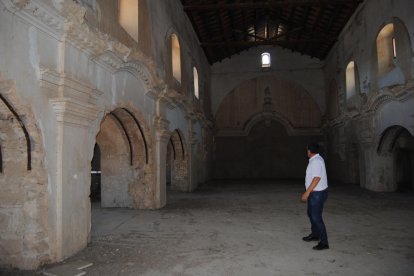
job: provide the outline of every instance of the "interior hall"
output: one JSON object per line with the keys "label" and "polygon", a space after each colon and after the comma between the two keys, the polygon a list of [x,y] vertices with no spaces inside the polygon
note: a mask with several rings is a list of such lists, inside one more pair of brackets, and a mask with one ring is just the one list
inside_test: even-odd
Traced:
{"label": "interior hall", "polygon": [[[41,0],[0,0],[0,275],[185,275],[414,275],[414,0]],[[327,199],[320,209],[329,239],[324,248],[322,233],[317,238],[310,200],[321,191],[306,180],[315,155],[326,170],[326,188]]]}

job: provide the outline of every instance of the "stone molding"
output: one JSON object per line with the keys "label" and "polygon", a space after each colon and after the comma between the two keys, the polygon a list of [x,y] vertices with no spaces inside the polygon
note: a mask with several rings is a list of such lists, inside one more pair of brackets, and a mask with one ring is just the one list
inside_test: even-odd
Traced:
{"label": "stone molding", "polygon": [[134,60],[129,62],[123,63],[118,67],[118,71],[125,71],[130,73],[138,79],[142,81],[145,86],[147,95],[155,99],[158,89],[159,86],[149,70],[144,64],[137,60]]}
{"label": "stone molding", "polygon": [[58,122],[62,122],[69,125],[78,126],[86,128],[90,126],[91,122],[96,119],[100,111],[95,106],[88,104],[69,98],[56,98],[49,100],[56,114],[57,120]]}
{"label": "stone molding", "polygon": [[314,127],[304,128],[306,127],[296,127],[292,126],[290,122],[280,114],[273,112],[261,112],[253,116],[247,121],[242,129],[222,129],[217,131],[215,135],[216,137],[225,136],[248,136],[253,126],[257,123],[261,121],[272,120],[279,122],[283,125],[287,132],[289,136],[295,136],[318,135],[322,135],[322,132],[320,128]]}

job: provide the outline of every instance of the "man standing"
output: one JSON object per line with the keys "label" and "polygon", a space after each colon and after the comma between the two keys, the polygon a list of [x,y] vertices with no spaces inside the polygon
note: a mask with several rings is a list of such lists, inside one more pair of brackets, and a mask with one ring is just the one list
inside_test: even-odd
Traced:
{"label": "man standing", "polygon": [[305,186],[306,190],[301,199],[303,202],[307,202],[307,214],[311,223],[311,234],[303,238],[304,241],[320,241],[317,245],[312,248],[315,250],[321,250],[328,249],[329,245],[325,226],[322,215],[324,204],[327,199],[328,193],[327,189],[328,187],[326,171],[324,160],[319,154],[319,145],[315,143],[307,145],[307,155],[309,159],[309,163],[306,170]]}

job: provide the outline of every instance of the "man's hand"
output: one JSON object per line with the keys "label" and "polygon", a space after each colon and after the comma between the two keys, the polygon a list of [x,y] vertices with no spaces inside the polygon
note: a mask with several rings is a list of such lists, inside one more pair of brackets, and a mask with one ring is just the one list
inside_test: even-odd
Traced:
{"label": "man's hand", "polygon": [[319,177],[314,177],[310,185],[304,194],[302,195],[301,200],[302,202],[306,203],[311,192],[312,192],[319,182],[321,178]]}
{"label": "man's hand", "polygon": [[307,202],[309,195],[309,194],[310,193],[307,192],[303,193],[303,194],[301,198],[301,201],[305,203]]}

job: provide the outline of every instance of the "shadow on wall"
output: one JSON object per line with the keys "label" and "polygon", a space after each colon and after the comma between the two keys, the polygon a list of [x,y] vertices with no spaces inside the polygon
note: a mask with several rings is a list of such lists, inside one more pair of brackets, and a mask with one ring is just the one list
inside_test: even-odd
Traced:
{"label": "shadow on wall", "polygon": [[306,146],[309,142],[322,140],[322,136],[289,136],[281,123],[273,120],[265,120],[257,123],[251,130],[248,136],[237,136],[215,137],[214,178],[218,179],[245,178],[300,179],[304,178],[306,168],[308,160],[306,154]]}

